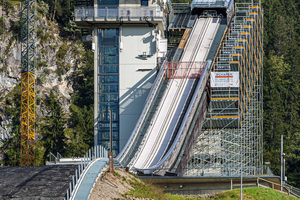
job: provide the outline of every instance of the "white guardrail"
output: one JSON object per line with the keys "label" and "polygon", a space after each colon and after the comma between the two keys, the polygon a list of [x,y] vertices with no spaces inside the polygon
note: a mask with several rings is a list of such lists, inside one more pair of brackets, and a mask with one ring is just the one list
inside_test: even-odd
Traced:
{"label": "white guardrail", "polygon": [[160,18],[164,18],[164,13],[162,8],[157,6],[158,7],[147,7],[143,6],[139,7],[103,7],[99,8],[89,7],[85,6],[87,7],[79,7],[75,8],[75,19],[90,18],[102,18],[107,19],[112,18],[116,19],[127,18],[145,18],[151,17]]}

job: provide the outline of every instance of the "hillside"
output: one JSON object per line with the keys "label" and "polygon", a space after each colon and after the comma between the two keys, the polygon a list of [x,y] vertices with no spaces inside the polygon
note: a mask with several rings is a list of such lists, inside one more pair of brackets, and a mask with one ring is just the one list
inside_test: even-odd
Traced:
{"label": "hillside", "polygon": [[[64,156],[78,156],[86,152],[93,142],[93,54],[89,49],[89,45],[84,45],[80,39],[80,30],[75,28],[75,22],[64,22],[59,20],[62,14],[66,14],[66,11],[61,10],[62,13],[53,19],[51,11],[51,6],[43,1],[38,1],[37,5],[36,22],[36,40],[37,54],[36,77],[36,108],[37,144],[36,165],[43,165],[46,159],[48,161],[49,152],[58,152]],[[19,17],[20,11],[20,1],[9,1],[0,1],[0,41],[1,45],[0,52],[0,131],[6,138],[0,150],[0,163],[7,165],[18,166],[20,161],[19,153],[20,143],[20,79],[21,75],[20,62],[20,21]],[[69,10],[69,15],[64,16],[67,19],[71,18],[73,8],[65,8]]]}
{"label": "hillside", "polygon": [[[108,173],[104,173],[99,177],[91,194],[88,200],[104,199],[102,200],[119,199],[132,199],[139,200],[143,199],[166,200],[187,200],[200,199],[204,200],[208,199],[215,200],[234,200],[239,199],[240,195],[240,190],[236,189],[212,195],[186,196],[180,196],[176,195],[164,194],[162,190],[152,185],[149,185],[143,182],[139,179],[132,175],[116,167],[114,175]],[[297,198],[281,193],[272,189],[266,188],[244,188],[243,191],[243,199],[254,200],[292,200]]]}

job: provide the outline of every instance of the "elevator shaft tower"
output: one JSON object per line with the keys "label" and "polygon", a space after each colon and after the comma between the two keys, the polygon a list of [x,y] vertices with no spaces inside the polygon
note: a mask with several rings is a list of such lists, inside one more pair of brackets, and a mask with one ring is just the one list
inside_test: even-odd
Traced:
{"label": "elevator shaft tower", "polygon": [[36,0],[21,0],[21,166],[33,166],[35,162],[35,80],[36,52],[35,41],[36,37],[35,32],[35,14]]}

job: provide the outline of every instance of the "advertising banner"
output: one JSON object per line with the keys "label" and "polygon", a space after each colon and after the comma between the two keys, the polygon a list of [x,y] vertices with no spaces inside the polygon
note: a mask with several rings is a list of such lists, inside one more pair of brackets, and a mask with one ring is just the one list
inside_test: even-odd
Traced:
{"label": "advertising banner", "polygon": [[211,87],[239,87],[239,72],[211,72],[211,79],[210,81]]}

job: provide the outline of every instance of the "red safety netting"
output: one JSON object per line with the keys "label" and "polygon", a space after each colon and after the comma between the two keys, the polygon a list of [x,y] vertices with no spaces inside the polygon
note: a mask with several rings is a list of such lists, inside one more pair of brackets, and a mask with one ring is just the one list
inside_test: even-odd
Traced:
{"label": "red safety netting", "polygon": [[165,66],[165,78],[172,79],[191,78],[200,78],[202,73],[205,66],[205,62],[182,62],[178,61],[176,62],[167,62]]}

